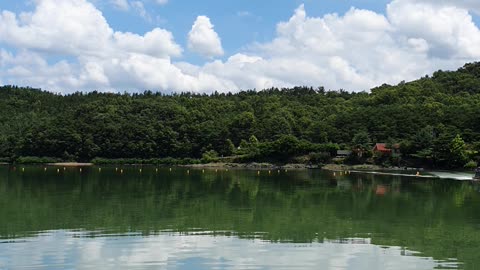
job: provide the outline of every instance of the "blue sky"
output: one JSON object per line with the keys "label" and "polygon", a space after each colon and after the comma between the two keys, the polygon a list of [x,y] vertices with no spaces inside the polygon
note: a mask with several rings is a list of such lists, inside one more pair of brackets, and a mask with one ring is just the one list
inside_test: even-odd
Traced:
{"label": "blue sky", "polygon": [[[395,84],[403,80],[411,80],[439,69],[455,69],[467,62],[480,58],[480,34],[478,16],[480,5],[471,0],[353,0],[229,1],[213,0],[197,1],[175,0],[163,1],[155,0],[28,0],[0,2],[0,21],[5,27],[0,29],[0,84],[28,85],[65,92],[94,89],[112,91],[119,88],[138,92],[146,88],[161,91],[235,91],[248,88],[280,87],[298,85],[325,86],[332,89],[342,88],[354,91],[366,90],[384,82]],[[55,20],[49,17],[69,11],[67,15]]]}

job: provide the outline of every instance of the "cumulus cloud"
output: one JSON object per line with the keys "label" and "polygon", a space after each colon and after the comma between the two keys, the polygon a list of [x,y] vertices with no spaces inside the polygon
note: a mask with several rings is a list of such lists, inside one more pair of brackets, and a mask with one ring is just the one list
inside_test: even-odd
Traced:
{"label": "cumulus cloud", "polygon": [[429,3],[406,0],[395,0],[387,6],[387,13],[391,22],[399,33],[411,38],[422,39],[429,45],[429,52],[435,57],[448,59],[453,57],[464,58],[476,58],[480,57],[480,30],[475,24],[468,10],[455,6],[450,6],[437,3],[433,5]]}
{"label": "cumulus cloud", "polygon": [[172,56],[177,57],[181,55],[182,51],[181,47],[175,43],[172,33],[162,29],[156,28],[142,36],[127,32],[115,32],[113,36],[115,42],[119,49],[123,51],[132,53],[133,52],[140,53],[161,58]]}
{"label": "cumulus cloud", "polygon": [[223,78],[233,78],[239,88],[303,85],[324,85],[330,89],[367,90],[372,87],[386,82],[394,84],[404,80],[411,80],[440,69],[454,69],[469,61],[476,61],[480,46],[480,35],[478,27],[474,23],[468,10],[449,5],[433,5],[427,2],[418,3],[408,0],[396,0],[389,4],[385,15],[366,10],[352,8],[343,15],[329,14],[322,17],[308,17],[304,5],[300,6],[289,20],[278,24],[276,37],[270,42],[254,45],[249,52],[258,58],[255,63],[244,63],[240,66],[231,60],[206,64],[203,68]]}
{"label": "cumulus cloud", "polygon": [[100,51],[105,51],[109,44],[109,37],[113,34],[113,30],[109,26],[99,10],[89,3],[85,1],[64,0],[66,1],[41,0],[36,2],[36,7],[35,11],[31,13],[21,13],[20,16],[8,11],[3,11],[0,15],[0,41],[11,45],[18,48],[23,48],[47,51],[52,53],[65,54],[96,54]]}
{"label": "cumulus cloud", "polygon": [[284,87],[299,85],[324,86],[330,89],[365,90],[383,83],[395,84],[403,80],[411,80],[440,69],[453,69],[480,57],[480,30],[474,22],[470,12],[477,10],[478,4],[472,1],[394,0],[387,5],[385,14],[362,9],[352,8],[344,14],[327,14],[321,17],[310,17],[303,5],[299,6],[288,20],[278,23],[275,37],[268,42],[252,44],[221,61],[210,58],[224,55],[221,41],[208,17],[200,16],[196,19],[188,36],[188,49],[210,59],[201,65],[194,65],[181,59],[183,50],[175,41],[172,33],[164,29],[155,28],[144,34],[115,31],[95,6],[86,0],[36,0],[33,12],[16,14],[8,11],[0,11],[0,44],[7,44],[16,50],[0,49],[0,77],[2,83],[26,85],[54,90],[139,90],[148,89],[164,91],[235,91],[241,89]]}
{"label": "cumulus cloud", "polygon": [[[126,89],[136,89],[148,87],[159,89],[199,89],[194,84],[203,84],[201,80],[196,81],[185,75],[171,63],[171,58],[181,56],[182,49],[174,40],[172,33],[158,27],[144,35],[122,32],[116,32],[110,28],[102,14],[90,3],[84,0],[67,0],[59,2],[54,0],[39,0],[35,10],[31,13],[18,15],[4,10],[0,15],[0,42],[16,47],[20,51],[16,56],[2,49],[2,66],[0,74],[9,83],[38,86],[50,89],[90,90],[92,89],[109,90],[113,88]],[[49,55],[63,55],[75,58],[73,62],[63,61],[49,65],[45,58]],[[222,85],[211,84],[218,87]]]}
{"label": "cumulus cloud", "polygon": [[207,57],[211,57],[220,56],[224,54],[220,39],[218,35],[215,31],[213,26],[209,18],[205,16],[198,16],[191,29],[188,35],[188,48],[194,52],[198,53],[203,56]]}

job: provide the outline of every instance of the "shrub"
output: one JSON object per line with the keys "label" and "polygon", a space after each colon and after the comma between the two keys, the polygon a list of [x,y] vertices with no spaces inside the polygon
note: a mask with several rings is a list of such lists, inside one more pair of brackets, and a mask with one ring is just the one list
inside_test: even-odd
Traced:
{"label": "shrub", "polygon": [[211,150],[204,153],[203,152],[202,158],[202,162],[205,163],[218,162],[219,160],[218,154],[215,150]]}
{"label": "shrub", "polygon": [[309,154],[309,159],[312,164],[323,164],[327,163],[331,160],[331,156],[329,152],[314,152]]}
{"label": "shrub", "polygon": [[469,169],[473,169],[477,168],[478,164],[478,163],[472,160],[471,160],[463,166],[465,167],[463,168]]}
{"label": "shrub", "polygon": [[29,156],[25,157],[20,157],[15,160],[15,163],[22,164],[39,164],[52,163],[59,162],[60,160],[55,158],[47,157],[32,157]]}

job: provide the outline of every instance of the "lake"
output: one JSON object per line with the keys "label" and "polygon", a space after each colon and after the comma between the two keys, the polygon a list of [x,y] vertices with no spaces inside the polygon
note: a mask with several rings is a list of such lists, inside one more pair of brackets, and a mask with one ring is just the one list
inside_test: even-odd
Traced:
{"label": "lake", "polygon": [[439,179],[419,179],[407,177],[333,173],[319,170],[293,171],[281,171],[197,170],[183,168],[117,167],[62,168],[25,166],[0,166],[0,269],[357,269],[480,269],[480,187],[477,183]]}

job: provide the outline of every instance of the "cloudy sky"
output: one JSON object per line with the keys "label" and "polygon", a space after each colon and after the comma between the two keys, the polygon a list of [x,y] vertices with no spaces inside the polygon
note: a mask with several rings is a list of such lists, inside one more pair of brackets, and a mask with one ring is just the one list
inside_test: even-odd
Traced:
{"label": "cloudy sky", "polygon": [[383,83],[395,84],[403,80],[412,80],[440,69],[455,69],[467,62],[477,61],[480,57],[480,1],[476,0],[279,0],[245,1],[203,0],[6,0],[0,2],[0,85],[9,84],[37,87],[56,92],[70,93],[78,90],[123,91],[142,91],[146,89],[165,92],[179,91],[209,92],[216,90],[221,92],[301,85],[361,91]]}

